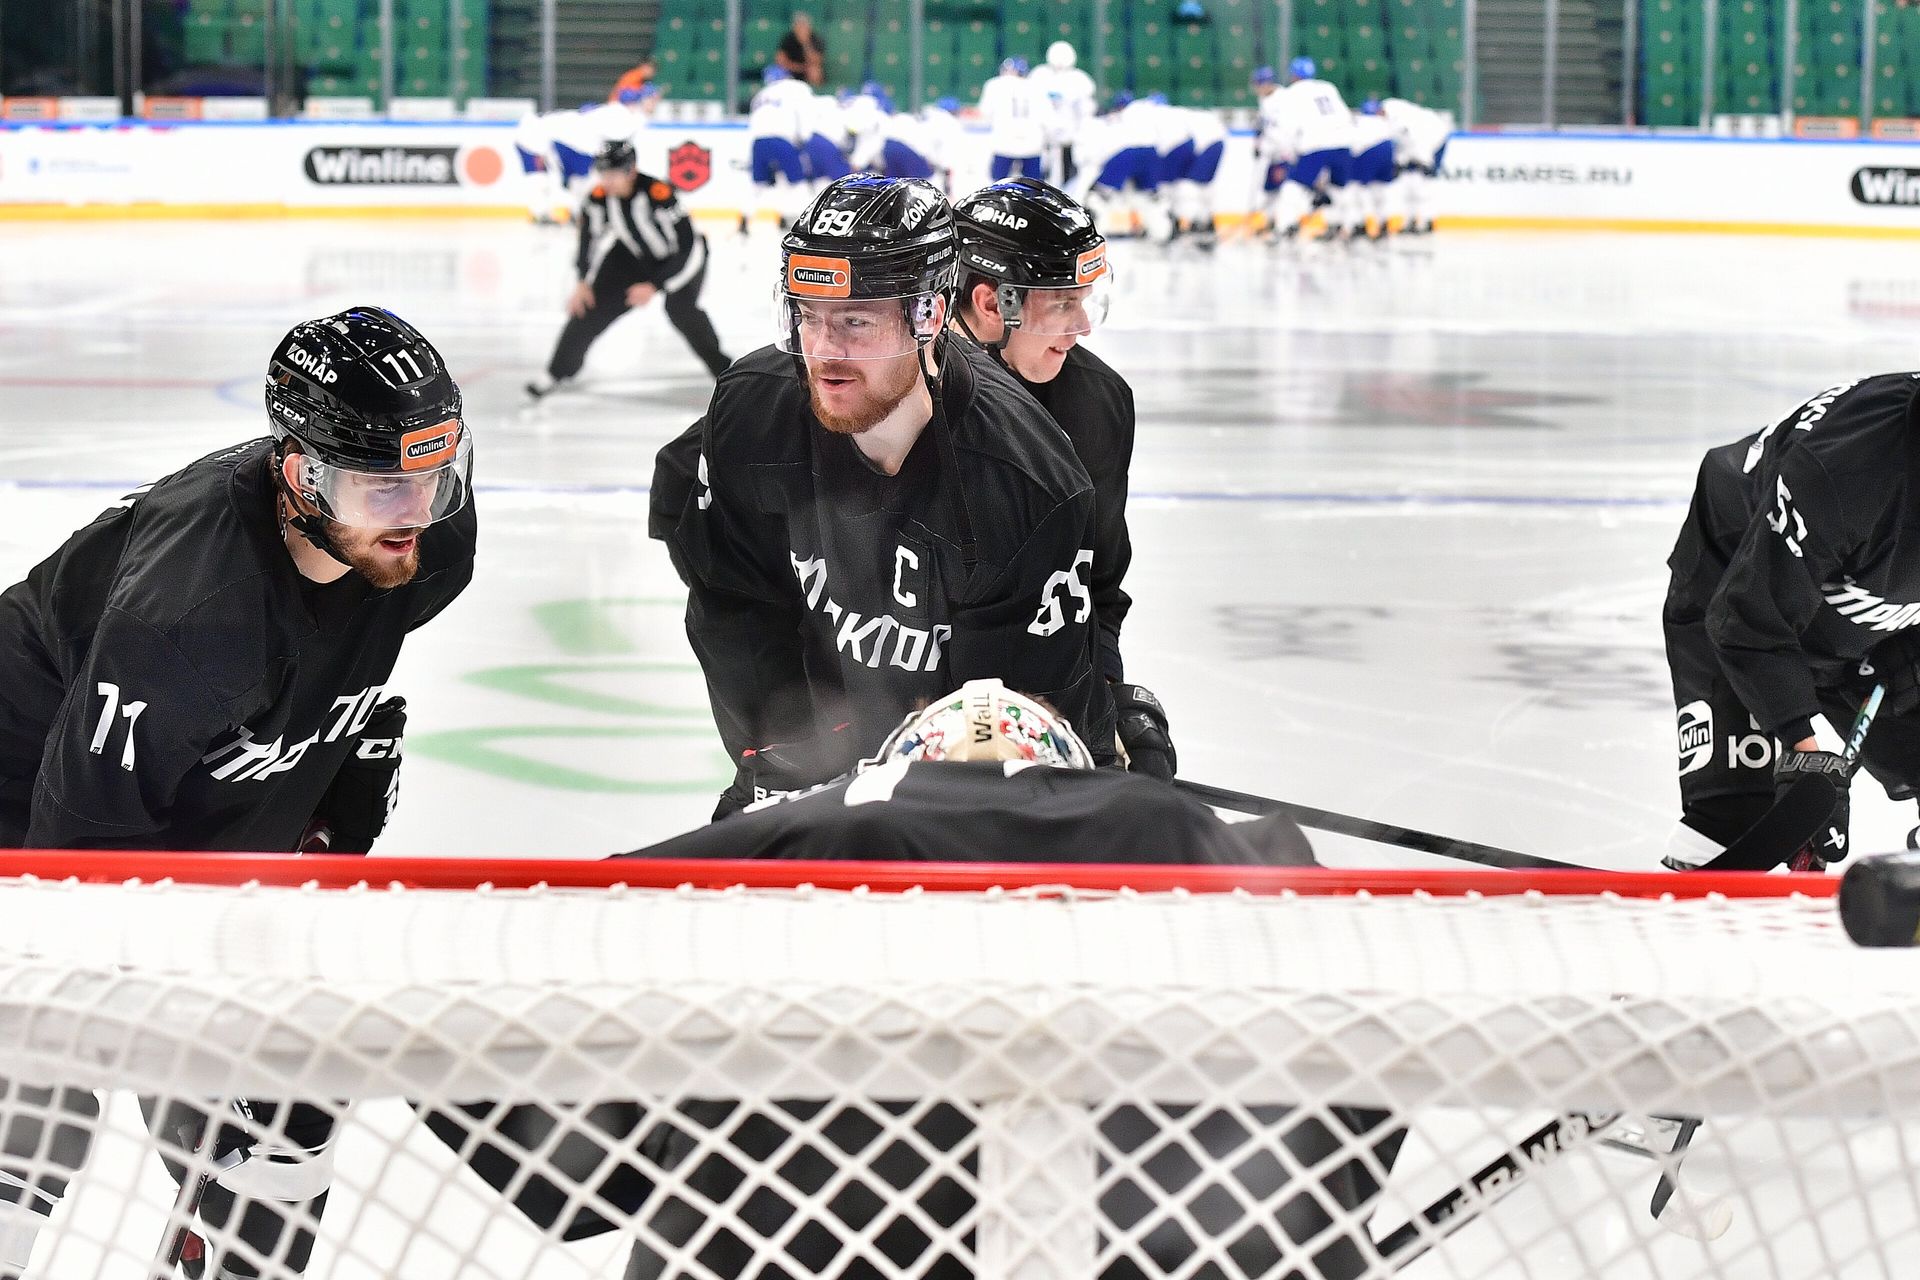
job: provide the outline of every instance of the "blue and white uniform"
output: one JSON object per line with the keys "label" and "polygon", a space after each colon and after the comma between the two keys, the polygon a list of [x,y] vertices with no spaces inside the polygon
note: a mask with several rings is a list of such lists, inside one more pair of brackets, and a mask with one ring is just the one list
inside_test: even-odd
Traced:
{"label": "blue and white uniform", "polygon": [[784,220],[796,215],[807,196],[807,175],[802,146],[811,133],[813,98],[812,89],[777,66],[765,70],[763,87],[754,95],[749,110],[750,170],[759,208],[771,206],[777,217]]}
{"label": "blue and white uniform", "polygon": [[1023,59],[1011,58],[1002,63],[1001,72],[983,84],[979,109],[989,128],[990,177],[993,182],[1015,175],[1045,178],[1043,158],[1047,124],[1052,108],[1046,96],[1026,76],[1027,67]]}

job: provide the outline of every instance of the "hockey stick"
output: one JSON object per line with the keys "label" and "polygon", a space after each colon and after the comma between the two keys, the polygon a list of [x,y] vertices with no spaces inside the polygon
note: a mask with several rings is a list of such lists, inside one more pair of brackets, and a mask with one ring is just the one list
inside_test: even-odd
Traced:
{"label": "hockey stick", "polygon": [[[209,1160],[199,1174],[192,1173],[192,1164],[206,1156],[220,1129],[220,1121],[208,1114],[205,1124],[197,1127],[192,1121],[182,1123],[176,1130],[175,1136],[181,1150],[188,1154],[189,1163],[178,1188],[173,1208],[167,1220],[168,1228],[151,1268],[151,1280],[173,1280],[192,1231],[192,1224],[209,1185],[220,1175],[245,1160],[249,1149],[246,1145],[238,1146],[224,1156]],[[236,1097],[231,1104],[248,1122],[254,1118],[245,1100]]]}
{"label": "hockey stick", "polygon": [[[1528,1175],[1549,1166],[1614,1124],[1622,1113],[1571,1112],[1557,1116],[1504,1151],[1462,1183],[1439,1197],[1414,1218],[1376,1242],[1376,1250],[1394,1273],[1402,1271],[1447,1236],[1473,1220],[1509,1193]],[[1421,1230],[1423,1225],[1439,1229],[1431,1232]]]}
{"label": "hockey stick", "polygon": [[[1707,871],[1767,871],[1780,864],[1816,838],[1840,799],[1838,788],[1829,777],[1808,774],[1795,781],[1759,820],[1721,853],[1698,868]],[[1867,733],[1884,699],[1884,686],[1875,684],[1864,701],[1841,754],[1851,773]]]}
{"label": "hockey stick", "polygon": [[1283,814],[1306,827],[1503,869],[1586,869],[1573,864],[1391,824],[1221,788],[1180,778],[1174,785],[1210,805],[1259,816]]}
{"label": "hockey stick", "polygon": [[[1839,802],[1839,789],[1831,779],[1821,774],[1800,777],[1759,821],[1703,869],[1767,871],[1794,856],[1815,839]],[[1683,1202],[1684,1212],[1665,1214],[1678,1188],[1679,1169],[1702,1122],[1698,1117],[1677,1117],[1682,1124],[1650,1202],[1649,1212],[1656,1222],[1680,1235],[1702,1240],[1716,1240],[1730,1228],[1733,1211],[1731,1201],[1725,1198],[1698,1204]],[[1840,755],[1850,775],[1856,765],[1864,740],[1884,700],[1885,687],[1876,683],[1865,698]]]}

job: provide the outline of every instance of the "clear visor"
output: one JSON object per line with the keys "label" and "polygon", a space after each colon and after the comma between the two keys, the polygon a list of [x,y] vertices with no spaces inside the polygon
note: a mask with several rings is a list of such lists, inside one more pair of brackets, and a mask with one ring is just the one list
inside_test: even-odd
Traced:
{"label": "clear visor", "polygon": [[[422,528],[451,516],[465,505],[471,488],[471,441],[458,423],[449,425],[458,442],[421,455],[426,465],[394,472],[369,472],[338,466],[304,454],[298,456],[302,494],[332,522],[361,529]],[[421,433],[409,433],[408,440]]]}
{"label": "clear visor", "polygon": [[887,360],[915,353],[923,343],[937,337],[946,315],[939,294],[931,293],[876,299],[826,299],[795,296],[782,287],[775,294],[776,348],[815,360]]}
{"label": "clear visor", "polygon": [[[1001,307],[1014,328],[1039,336],[1087,335],[1107,319],[1111,301],[1112,275],[1106,274],[1086,285],[1059,288],[1002,286]],[[1014,306],[1009,306],[1008,293],[1014,294]]]}

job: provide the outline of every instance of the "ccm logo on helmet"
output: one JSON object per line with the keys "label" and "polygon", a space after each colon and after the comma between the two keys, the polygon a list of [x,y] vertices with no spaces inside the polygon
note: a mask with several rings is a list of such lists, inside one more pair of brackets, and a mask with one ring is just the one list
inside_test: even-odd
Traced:
{"label": "ccm logo on helmet", "polygon": [[971,216],[982,221],[989,222],[1017,230],[1025,228],[1028,224],[1028,219],[983,204],[974,206],[971,212]]}
{"label": "ccm logo on helmet", "polygon": [[420,470],[439,465],[452,455],[458,440],[460,427],[457,420],[449,420],[402,435],[400,443],[402,471]]}
{"label": "ccm logo on helmet", "polygon": [[801,296],[830,298],[843,298],[851,296],[851,266],[847,259],[821,257],[795,254],[790,258],[788,269],[788,292]]}
{"label": "ccm logo on helmet", "polygon": [[297,344],[291,344],[288,350],[288,358],[289,362],[304,370],[317,381],[323,384],[330,384],[338,380],[338,373],[331,369],[329,358],[325,354],[315,355]]}
{"label": "ccm logo on helmet", "polygon": [[1107,269],[1106,251],[1104,245],[1084,252],[1077,257],[1075,277],[1077,283],[1083,284],[1088,283],[1104,275]]}

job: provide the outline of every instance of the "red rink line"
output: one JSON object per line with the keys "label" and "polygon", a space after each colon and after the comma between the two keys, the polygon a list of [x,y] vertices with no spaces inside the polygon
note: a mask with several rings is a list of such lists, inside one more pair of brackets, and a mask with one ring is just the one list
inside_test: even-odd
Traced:
{"label": "red rink line", "polygon": [[735,887],[912,890],[976,892],[994,888],[1054,887],[1067,890],[1167,892],[1331,895],[1513,895],[1532,892],[1550,895],[1699,898],[1715,895],[1731,898],[1832,897],[1840,879],[1817,874],[1697,873],[1632,873],[1595,870],[1366,870],[1162,865],[926,863],[836,861],[467,859],[51,850],[0,852],[0,876],[101,883],[168,880],[198,884],[443,889],[556,887],[723,888]]}

